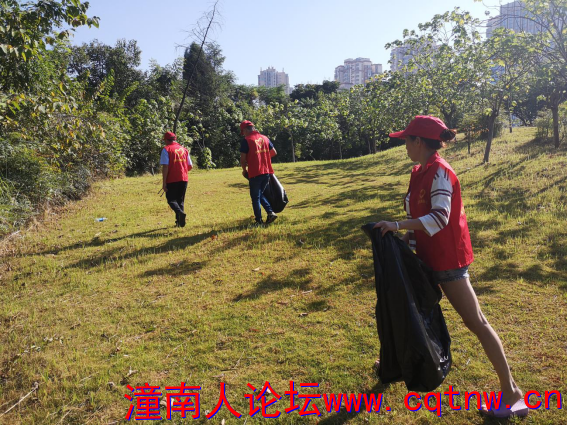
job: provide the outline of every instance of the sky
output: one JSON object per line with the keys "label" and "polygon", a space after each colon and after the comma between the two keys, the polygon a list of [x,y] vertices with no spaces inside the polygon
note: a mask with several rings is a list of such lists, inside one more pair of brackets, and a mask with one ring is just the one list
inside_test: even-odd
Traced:
{"label": "sky", "polygon": [[[320,84],[324,80],[333,80],[335,67],[342,65],[347,58],[364,57],[383,65],[384,70],[389,69],[390,52],[385,49],[384,44],[402,38],[404,29],[417,29],[417,25],[428,21],[436,14],[452,10],[457,6],[472,13],[475,18],[486,19],[485,11],[490,11],[492,17],[498,14],[499,0],[485,0],[481,3],[473,0],[294,0],[219,0],[219,25],[209,38],[219,44],[225,59],[224,68],[235,73],[238,84],[257,85],[260,69],[271,67],[288,73],[291,86],[302,83]],[[78,28],[71,42],[77,46],[95,39],[112,46],[119,39],[136,40],[142,52],[142,68],[147,69],[152,58],[163,66],[183,55],[182,45],[187,45],[193,40],[191,34],[198,20],[211,9],[214,2],[209,0],[90,0],[88,14],[100,17],[100,28]]]}

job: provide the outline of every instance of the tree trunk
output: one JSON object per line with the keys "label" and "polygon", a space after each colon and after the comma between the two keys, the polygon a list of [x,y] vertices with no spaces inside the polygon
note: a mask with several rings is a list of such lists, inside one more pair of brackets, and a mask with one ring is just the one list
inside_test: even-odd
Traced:
{"label": "tree trunk", "polygon": [[191,80],[199,62],[199,60],[203,51],[203,47],[206,41],[209,30],[214,22],[218,0],[214,3],[212,12],[209,19],[208,25],[205,31],[200,47],[198,56],[194,66],[187,80],[187,83],[183,92],[183,96],[176,114],[173,127],[173,133],[176,133],[180,114],[184,104],[184,102],[188,92]]}
{"label": "tree trunk", "polygon": [[487,143],[485,151],[483,163],[488,163],[489,159],[490,151],[492,143],[494,131],[494,127],[497,116],[495,113],[492,113],[489,118],[489,125]]}
{"label": "tree trunk", "polygon": [[375,138],[373,136],[371,139],[371,144],[372,154],[376,154],[377,150]]}
{"label": "tree trunk", "polygon": [[296,163],[295,154],[295,149],[294,144],[293,135],[290,131],[291,150],[292,156],[292,162]]}
{"label": "tree trunk", "polygon": [[509,128],[509,133],[513,133],[512,122],[512,112],[510,106],[510,99],[508,99],[508,110]]}
{"label": "tree trunk", "polygon": [[442,111],[442,113],[444,117],[445,123],[448,128],[452,128],[455,127],[453,121],[453,116],[455,112],[453,109],[452,107],[450,111]]}
{"label": "tree trunk", "polygon": [[471,152],[471,132],[467,130],[466,135],[468,147],[468,153],[470,156]]}
{"label": "tree trunk", "polygon": [[512,115],[510,111],[509,112],[508,116],[509,120],[509,133],[513,133],[512,122]]}
{"label": "tree trunk", "polygon": [[559,120],[558,109],[558,105],[553,105],[551,108],[553,120],[553,131],[554,145],[556,149],[559,148],[560,143],[559,132]]}
{"label": "tree trunk", "polygon": [[343,158],[342,153],[342,149],[340,141],[339,143],[339,150],[340,160],[344,159]]}

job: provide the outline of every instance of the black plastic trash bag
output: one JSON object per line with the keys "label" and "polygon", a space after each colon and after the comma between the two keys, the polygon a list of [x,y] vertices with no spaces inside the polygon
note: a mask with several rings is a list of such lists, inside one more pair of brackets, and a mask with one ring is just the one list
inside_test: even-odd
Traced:
{"label": "black plastic trash bag", "polygon": [[269,184],[264,191],[263,194],[268,200],[274,212],[275,213],[279,213],[284,210],[288,202],[288,198],[285,190],[275,175],[276,174],[270,174]]}
{"label": "black plastic trash bag", "polygon": [[404,242],[389,232],[383,238],[379,228],[373,230],[374,222],[361,227],[372,241],[377,296],[376,317],[380,346],[380,367],[378,373],[381,382],[385,384],[404,380],[408,391],[426,392],[434,390],[443,382],[451,367],[450,338],[439,303],[442,296],[440,288],[433,282],[431,270],[411,250]]}

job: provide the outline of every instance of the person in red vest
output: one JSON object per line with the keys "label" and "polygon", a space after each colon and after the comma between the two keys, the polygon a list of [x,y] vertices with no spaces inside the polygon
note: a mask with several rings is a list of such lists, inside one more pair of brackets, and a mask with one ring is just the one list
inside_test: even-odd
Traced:
{"label": "person in red vest", "polygon": [[[468,268],[474,258],[461,192],[459,180],[450,165],[439,155],[438,150],[443,147],[444,143],[455,138],[455,132],[447,128],[441,119],[430,116],[416,116],[403,131],[396,132],[388,135],[393,138],[405,139],[407,154],[412,161],[420,163],[412,168],[409,186],[404,202],[407,220],[393,222],[381,221],[374,226],[382,229],[382,235],[389,231],[407,230],[402,239],[416,250],[416,255],[432,268],[436,279],[450,303],[462,318],[466,326],[477,336],[498,376],[502,392],[502,401],[499,409],[482,407],[482,413],[498,417],[523,416],[528,414],[528,408],[524,402],[523,393],[516,384],[511,374],[500,338],[490,325],[481,310],[475,293],[469,279]],[[375,366],[379,368],[379,360]]]}
{"label": "person in red vest", "polygon": [[175,213],[176,217],[175,226],[184,227],[186,223],[186,215],[184,211],[184,200],[187,187],[188,177],[188,173],[192,168],[192,163],[187,149],[177,143],[175,134],[171,132],[166,132],[163,138],[166,144],[161,153],[160,164],[162,165],[163,191],[165,192],[168,204]]}
{"label": "person in red vest", "polygon": [[271,160],[277,153],[273,145],[268,138],[257,131],[251,121],[246,120],[241,122],[240,126],[241,134],[245,137],[242,141],[240,150],[241,154],[240,162],[243,170],[242,174],[249,180],[250,193],[256,224],[263,224],[261,206],[263,206],[267,214],[266,224],[272,223],[277,219],[277,215],[273,212],[272,208],[263,193],[269,183],[269,175],[274,173],[272,167]]}

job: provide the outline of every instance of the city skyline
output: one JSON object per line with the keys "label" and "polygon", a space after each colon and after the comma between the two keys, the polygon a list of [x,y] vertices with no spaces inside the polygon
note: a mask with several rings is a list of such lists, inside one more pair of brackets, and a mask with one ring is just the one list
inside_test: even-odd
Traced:
{"label": "city skyline", "polygon": [[374,76],[383,73],[382,64],[373,64],[369,58],[359,57],[355,59],[349,58],[344,60],[344,64],[336,67],[334,74],[334,81],[337,81],[341,83],[339,89],[344,90],[349,89],[355,85],[361,84],[365,85]]}
{"label": "city skyline", "polygon": [[282,86],[284,86],[285,93],[289,95],[291,93],[291,89],[289,83],[289,78],[288,74],[284,72],[284,69],[280,72],[273,67],[269,67],[263,71],[262,67],[258,76],[258,86],[262,86],[272,88]]}
{"label": "city skyline", "polygon": [[[371,58],[374,63],[382,64],[385,70],[389,67],[390,51],[384,48],[385,44],[402,38],[404,28],[417,29],[418,24],[426,22],[434,16],[458,6],[486,22],[485,12],[490,5],[493,17],[499,13],[499,0],[488,0],[481,4],[472,0],[433,0],[427,4],[414,0],[401,4],[376,2],[371,0],[352,0],[348,10],[361,11],[351,25],[346,24],[343,3],[337,0],[304,2],[297,0],[289,0],[284,7],[259,0],[242,0],[238,2],[220,0],[220,27],[215,27],[210,40],[217,42],[226,58],[224,68],[234,73],[238,84],[257,85],[258,70],[268,64],[289,74],[291,87],[300,84],[320,84],[324,80],[334,81],[334,68],[346,58]],[[148,70],[151,58],[164,67],[183,55],[181,46],[191,43],[190,32],[196,22],[212,5],[209,0],[165,0],[160,4],[147,0],[123,0],[119,2],[108,0],[98,0],[91,3],[88,14],[101,17],[100,28],[78,28],[72,44],[79,45],[96,39],[113,47],[118,39],[136,40],[142,52],[142,69]],[[258,28],[253,31],[246,28],[248,14],[243,11],[251,11],[250,22],[262,22],[262,35],[257,37]]]}

